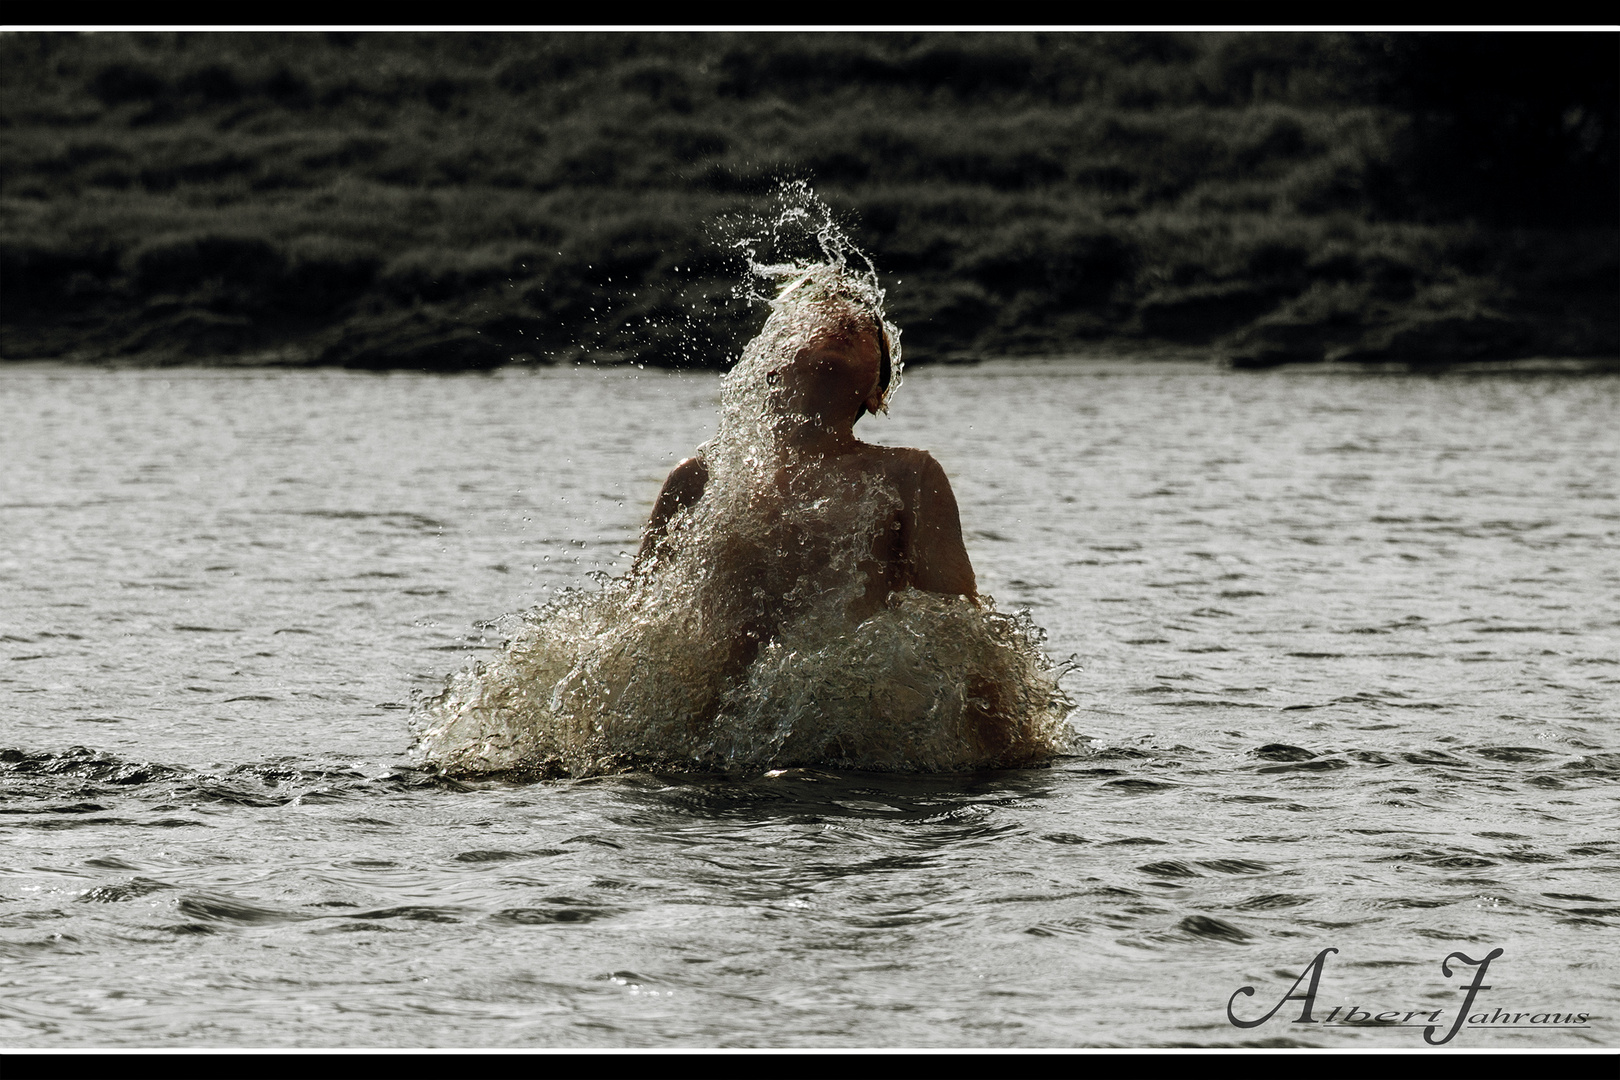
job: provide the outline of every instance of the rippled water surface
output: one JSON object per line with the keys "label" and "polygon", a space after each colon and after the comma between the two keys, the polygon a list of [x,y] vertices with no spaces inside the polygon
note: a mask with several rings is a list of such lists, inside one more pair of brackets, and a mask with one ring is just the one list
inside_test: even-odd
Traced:
{"label": "rippled water surface", "polygon": [[[1011,362],[911,372],[889,418],[863,421],[864,438],[931,448],[953,479],[981,586],[1006,610],[1030,608],[1052,656],[1084,664],[1067,682],[1084,751],[1047,769],[959,776],[902,776],[811,770],[725,777],[634,774],[553,784],[443,784],[407,767],[409,701],[499,642],[498,618],[624,568],[664,472],[713,431],[716,377],[586,368],[449,378],[321,372],[98,370],[13,364],[0,372],[0,1046],[993,1046],[1294,1045],[1420,1048],[1431,1011],[1449,1028],[1473,969],[1445,956],[1499,950],[1473,1009],[1517,1014],[1462,1028],[1452,1046],[1613,1047],[1620,1001],[1620,812],[1620,377],[1504,374],[1433,377]],[[1227,1022],[1228,999],[1241,1019],[1262,1016],[1327,947],[1313,1024],[1297,1023],[1298,1001],[1249,1030]]]}

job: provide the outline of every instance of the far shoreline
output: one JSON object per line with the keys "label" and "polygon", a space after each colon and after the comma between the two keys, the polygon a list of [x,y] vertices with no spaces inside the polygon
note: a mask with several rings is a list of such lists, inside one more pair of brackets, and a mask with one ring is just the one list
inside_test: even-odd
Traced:
{"label": "far shoreline", "polygon": [[[1311,373],[1325,375],[1478,375],[1501,374],[1591,375],[1620,374],[1620,355],[1602,356],[1535,355],[1494,359],[1466,359],[1416,364],[1403,361],[1286,362],[1259,367],[1234,364],[1222,357],[1181,350],[1130,353],[1089,350],[1083,352],[1020,356],[956,356],[943,360],[913,360],[906,363],[906,374],[992,368],[1011,373],[1063,371],[1090,374],[1133,374],[1148,370],[1158,374],[1205,374],[1213,371]],[[251,356],[231,356],[211,360],[194,356],[166,359],[151,356],[121,357],[81,355],[0,359],[0,372],[34,369],[128,371],[312,371],[441,376],[480,375],[590,368],[605,371],[641,370],[671,375],[724,375],[726,368],[648,365],[626,360],[600,362],[587,358],[564,361],[515,361],[483,367],[447,368],[358,366]]]}

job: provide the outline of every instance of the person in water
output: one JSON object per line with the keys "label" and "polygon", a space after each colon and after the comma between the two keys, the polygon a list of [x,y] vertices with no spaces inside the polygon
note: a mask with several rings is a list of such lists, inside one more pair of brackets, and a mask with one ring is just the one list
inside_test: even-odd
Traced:
{"label": "person in water", "polygon": [[902,369],[898,330],[884,321],[876,282],[837,265],[786,267],[768,319],[723,381],[717,435],[671,471],[655,501],[631,570],[597,593],[570,593],[531,614],[497,657],[456,674],[426,708],[416,750],[422,760],[453,773],[543,768],[580,776],[650,762],[730,768],[824,765],[889,770],[1019,767],[1045,761],[1063,744],[1067,703],[1027,621],[1000,614],[978,590],[950,484],[940,464],[924,450],[868,445],[853,434],[857,419],[885,408]]}
{"label": "person in water", "polygon": [[980,602],[951,484],[939,463],[925,450],[872,445],[855,438],[853,427],[862,416],[884,410],[893,376],[889,333],[880,315],[859,291],[823,276],[800,283],[804,294],[786,304],[787,288],[776,304],[779,327],[768,326],[760,338],[777,342],[740,363],[763,370],[764,432],[750,441],[759,451],[738,492],[735,485],[708,515],[697,514],[711,488],[711,460],[705,449],[681,462],[668,475],[647,522],[633,573],[655,573],[671,561],[682,529],[704,529],[702,585],[709,625],[730,636],[728,674],[743,670],[786,624],[835,598],[848,625],[860,624],[908,588]]}

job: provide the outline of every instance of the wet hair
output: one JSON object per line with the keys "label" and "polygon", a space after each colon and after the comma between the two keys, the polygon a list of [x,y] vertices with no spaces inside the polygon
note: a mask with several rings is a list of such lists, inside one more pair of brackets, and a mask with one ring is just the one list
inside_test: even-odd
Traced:
{"label": "wet hair", "polygon": [[[882,319],[875,312],[870,315],[879,344],[880,350],[880,360],[879,393],[880,397],[886,395],[892,380],[892,364],[888,338],[885,332]],[[856,422],[868,411],[864,402],[857,408]]]}
{"label": "wet hair", "polygon": [[874,313],[873,321],[880,346],[881,361],[879,387],[880,394],[887,394],[892,378],[892,364],[888,337],[885,331],[881,317]]}

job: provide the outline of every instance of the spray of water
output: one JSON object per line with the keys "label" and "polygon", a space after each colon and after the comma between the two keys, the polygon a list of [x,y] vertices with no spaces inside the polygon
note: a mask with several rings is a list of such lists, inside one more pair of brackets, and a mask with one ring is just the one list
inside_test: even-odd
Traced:
{"label": "spray of water", "polygon": [[837,222],[831,209],[804,179],[793,179],[780,182],[772,209],[765,214],[724,219],[719,224],[717,243],[742,255],[747,271],[732,289],[732,296],[751,305],[764,304],[776,310],[796,299],[803,300],[815,294],[839,294],[877,318],[888,340],[893,375],[888,396],[900,385],[903,366],[900,329],[885,318],[885,294],[873,262]]}
{"label": "spray of water", "polygon": [[584,775],[632,767],[748,769],[811,765],[880,770],[950,770],[1037,764],[1068,748],[1068,700],[1040,646],[1044,635],[1026,615],[1002,615],[992,603],[907,589],[872,599],[872,561],[905,498],[881,469],[841,473],[800,463],[787,433],[791,422],[768,376],[828,325],[876,324],[889,339],[892,364],[899,371],[899,330],[886,320],[876,272],[805,183],[784,184],[774,216],[752,221],[732,238],[752,270],[742,293],[771,307],[766,323],[725,378],[718,434],[700,450],[708,474],[702,498],[670,519],[664,541],[633,572],[592,592],[572,592],[523,617],[497,657],[459,672],[418,711],[416,754],[423,764],[454,774],[505,772]]}

